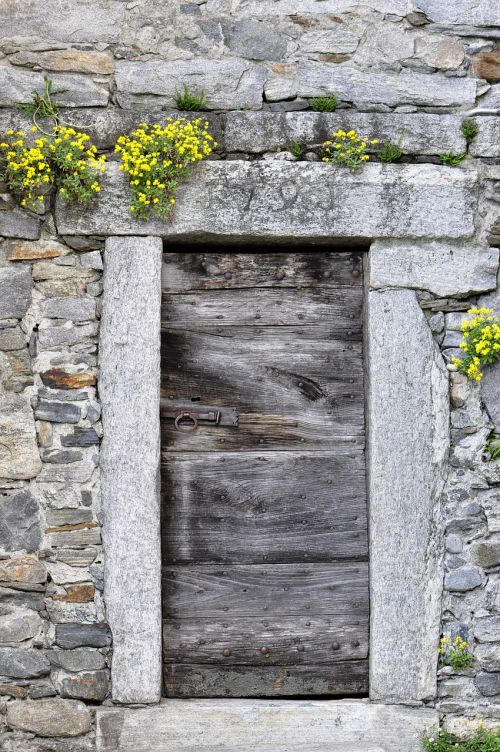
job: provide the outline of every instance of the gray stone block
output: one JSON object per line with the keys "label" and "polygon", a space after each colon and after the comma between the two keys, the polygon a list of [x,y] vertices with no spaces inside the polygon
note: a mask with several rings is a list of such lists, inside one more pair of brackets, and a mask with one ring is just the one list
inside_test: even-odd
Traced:
{"label": "gray stone block", "polygon": [[101,702],[105,699],[109,692],[109,686],[108,671],[103,669],[94,671],[78,670],[78,673],[69,673],[63,670],[56,670],[51,673],[51,678],[55,688],[61,697],[75,699],[79,699],[97,702]]}
{"label": "gray stone block", "polygon": [[80,420],[81,414],[81,410],[79,406],[74,404],[61,402],[40,400],[35,410],[35,416],[37,420],[59,423],[76,423]]}
{"label": "gray stone block", "polygon": [[[392,241],[377,241],[371,246],[370,261],[370,286],[376,289],[387,287],[397,287],[427,290],[441,297],[457,295],[465,295],[495,289],[499,262],[499,254],[498,249],[469,244],[450,244],[440,242],[424,243],[400,243]],[[457,347],[462,338],[458,332],[456,337],[450,339],[450,334],[444,346]]]}
{"label": "gray stone block", "polygon": [[442,107],[443,106],[474,106],[476,94],[476,81],[466,78],[449,78],[438,74],[430,75],[412,73],[390,74],[366,72],[338,65],[311,61],[300,63],[297,70],[298,84],[297,95],[301,97],[314,97],[335,92],[339,99],[359,105],[370,103],[378,103],[388,106],[409,105]]}
{"label": "gray stone block", "polygon": [[[63,5],[57,0],[33,0],[29,6],[22,0],[12,0],[7,4],[0,4],[0,23],[3,37],[18,37],[21,33],[26,37],[38,37],[72,43],[85,42],[106,42],[110,43],[118,41],[119,32],[125,16],[125,4],[119,0],[106,0],[75,4],[71,3]],[[49,43],[46,49],[54,49]],[[42,43],[40,49],[44,48]]]}
{"label": "gray stone block", "polygon": [[[485,117],[476,118],[476,121],[479,126],[479,132],[475,140],[470,147],[470,155],[478,157],[485,157],[496,158],[500,157],[500,123],[498,117]],[[491,88],[498,88],[498,102],[495,104],[487,101],[481,102],[481,106],[488,107],[496,105],[500,111],[500,86]]]}
{"label": "gray stone block", "polygon": [[500,566],[500,540],[486,540],[488,541],[473,543],[471,550],[472,558],[476,564],[484,568],[490,568]]}
{"label": "gray stone block", "polygon": [[168,223],[153,219],[143,222],[132,218],[129,212],[130,196],[126,179],[115,164],[109,164],[100,196],[93,209],[89,211],[68,207],[58,201],[56,215],[59,230],[65,234],[160,235],[171,238],[237,241],[250,236],[261,240],[279,237],[280,241],[339,237],[356,239],[377,237],[442,239],[470,237],[474,231],[476,173],[431,165],[389,166],[371,164],[358,173],[324,164],[279,162],[208,162],[197,166],[189,179],[179,190],[175,216]]}
{"label": "gray stone block", "polygon": [[81,647],[71,650],[52,650],[47,652],[47,656],[50,662],[53,667],[60,668],[70,672],[89,671],[93,671],[105,668],[105,659],[104,655],[95,649]]}
{"label": "gray stone block", "polygon": [[[347,11],[351,11],[353,7],[352,0],[308,0],[207,0],[207,11],[209,15],[236,13],[241,17],[249,17],[256,16],[260,17],[275,16],[306,15],[320,16],[324,14],[332,14],[336,16]],[[369,0],[365,4],[367,8],[383,13],[388,13],[401,16],[405,15],[407,8],[407,0]]]}
{"label": "gray stone block", "polygon": [[265,69],[236,58],[225,58],[221,60],[195,59],[188,61],[168,61],[154,60],[147,62],[117,61],[116,73],[117,97],[121,107],[135,109],[145,107],[161,108],[175,106],[176,92],[182,89],[182,83],[186,83],[191,93],[196,94],[203,90],[206,94],[206,109],[233,109],[243,107],[250,109],[262,109],[263,89],[266,73]]}
{"label": "gray stone block", "polygon": [[1,442],[0,463],[0,477],[14,479],[29,479],[34,477],[41,471],[41,462],[37,444],[34,418],[32,409],[27,397],[18,395],[0,397],[0,428]]}
{"label": "gray stone block", "polygon": [[[67,107],[75,107],[82,106],[93,107],[106,106],[109,98],[109,90],[102,85],[94,83],[88,76],[75,74],[58,75],[51,75],[54,89],[64,89],[64,91],[57,95],[57,102]],[[6,107],[22,103],[32,102],[33,90],[43,93],[43,73],[25,70],[3,64],[0,68],[0,106]]]}
{"label": "gray stone block", "polygon": [[488,697],[500,695],[500,673],[478,673],[474,680],[474,684],[482,695]]}
{"label": "gray stone block", "polygon": [[108,625],[101,623],[86,624],[70,623],[60,624],[56,625],[55,642],[59,647],[69,650],[80,647],[105,647],[109,645],[110,641],[110,634]]}
{"label": "gray stone block", "polygon": [[467,592],[480,586],[483,581],[483,576],[481,570],[476,567],[469,566],[465,566],[453,570],[445,575],[444,585],[444,589],[448,591],[461,592]]}
{"label": "gray stone block", "polygon": [[91,726],[91,717],[89,709],[81,702],[73,700],[51,699],[16,701],[8,704],[7,713],[7,723],[14,728],[30,732],[43,737],[72,737],[79,736],[89,731]]}
{"label": "gray stone block", "polygon": [[0,646],[15,646],[19,643],[37,636],[43,623],[37,612],[10,606],[0,606]]}
{"label": "gray stone block", "polygon": [[436,692],[437,646],[441,613],[442,576],[440,514],[440,499],[447,473],[446,461],[449,443],[449,407],[447,371],[414,292],[408,289],[368,293],[367,337],[370,372],[367,415],[369,435],[368,466],[370,509],[370,581],[371,589],[370,698],[385,702],[418,701],[434,697]]}
{"label": "gray stone block", "polygon": [[50,670],[50,666],[49,662],[42,651],[29,648],[0,648],[0,675],[13,678],[23,679],[40,677],[48,674]]}
{"label": "gray stone block", "polygon": [[19,551],[23,550],[29,553],[37,550],[40,544],[42,536],[38,503],[30,491],[24,490],[10,495],[0,496],[0,549],[7,551]]}
{"label": "gray stone block", "polygon": [[[492,422],[498,431],[500,431],[500,364],[498,363],[491,365],[485,369],[483,378],[481,384],[481,397]],[[499,313],[497,310],[495,313]]]}
{"label": "gray stone block", "polygon": [[284,58],[287,48],[286,38],[276,30],[273,26],[257,20],[229,20],[222,23],[223,32],[225,45],[236,55],[247,59],[259,61],[279,61]]}
{"label": "gray stone block", "polygon": [[205,751],[235,752],[283,750],[290,752],[407,752],[418,752],[420,748],[419,735],[438,723],[437,712],[430,708],[410,708],[372,704],[361,701],[334,701],[296,700],[292,702],[265,700],[234,700],[169,700],[152,709],[98,708],[96,714],[96,732],[97,752],[174,752]]}
{"label": "gray stone block", "polygon": [[367,137],[396,142],[403,135],[403,148],[407,154],[439,154],[449,150],[465,151],[465,141],[460,131],[461,119],[458,115],[418,113],[413,114],[340,111],[333,113],[302,112],[298,113],[244,112],[229,112],[225,114],[225,129],[220,141],[226,152],[263,153],[267,151],[286,149],[294,140],[308,146],[320,145],[340,128],[347,130],[354,129]]}
{"label": "gray stone block", "polygon": [[[29,267],[6,267],[0,269],[0,318],[4,319],[11,318],[22,318],[27,311],[31,303],[32,287],[32,282],[31,273]],[[1,211],[0,213],[0,224],[1,222]]]}
{"label": "gray stone block", "polygon": [[17,209],[9,209],[5,203],[0,200],[0,236],[8,238],[21,238],[35,240],[40,236],[40,220]]}
{"label": "gray stone block", "polygon": [[[160,238],[113,238],[106,240],[104,279],[105,294],[100,331],[100,392],[104,435],[101,450],[101,486],[104,517],[103,536],[106,550],[105,577],[107,616],[114,637],[112,671],[113,701],[125,703],[158,703],[161,693],[161,564],[159,493],[160,427],[159,423],[162,242]],[[131,394],[136,408],[130,410]]]}
{"label": "gray stone block", "polygon": [[96,308],[96,299],[89,297],[80,297],[68,296],[60,298],[50,298],[42,302],[40,309],[42,316],[49,318],[55,318],[66,319],[74,321],[87,321],[95,318]]}
{"label": "gray stone block", "polygon": [[500,7],[495,3],[490,2],[490,0],[479,0],[471,4],[468,0],[448,0],[444,3],[440,0],[412,0],[412,4],[420,10],[424,12],[429,19],[435,22],[447,24],[469,24],[475,26],[500,26]]}
{"label": "gray stone block", "polygon": [[492,616],[490,617],[483,617],[476,620],[474,627],[474,635],[479,642],[497,642],[500,634],[500,616]]}

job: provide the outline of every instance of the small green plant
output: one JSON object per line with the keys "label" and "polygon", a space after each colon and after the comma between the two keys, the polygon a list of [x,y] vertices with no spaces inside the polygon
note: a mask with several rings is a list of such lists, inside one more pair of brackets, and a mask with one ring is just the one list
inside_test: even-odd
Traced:
{"label": "small green plant", "polygon": [[313,98],[310,102],[310,106],[313,111],[330,113],[336,111],[337,101],[337,96],[333,93],[326,96],[321,96]]}
{"label": "small green plant", "polygon": [[59,106],[53,99],[54,95],[65,92],[65,89],[61,88],[52,90],[52,81],[46,76],[44,76],[44,89],[42,95],[35,91],[32,92],[32,102],[18,105],[18,109],[30,117],[37,128],[46,135],[50,135],[44,132],[39,125],[39,119],[50,118],[57,125],[61,123],[60,111]]}
{"label": "small green plant", "polygon": [[209,123],[199,118],[191,121],[184,118],[173,119],[169,116],[164,127],[158,124],[150,126],[142,122],[135,131],[128,135],[118,137],[115,152],[121,156],[120,170],[129,175],[129,182],[132,189],[131,213],[140,219],[146,219],[151,213],[163,219],[168,218],[175,204],[175,193],[180,182],[188,176],[190,166],[208,156],[217,145],[208,131]]}
{"label": "small green plant", "polygon": [[303,150],[304,152],[302,145],[297,141],[295,140],[290,144],[289,149],[290,153],[297,159],[299,159],[303,154]]}
{"label": "small green plant", "polygon": [[446,730],[442,729],[430,734],[425,734],[421,739],[423,748],[427,752],[500,752],[500,730],[488,730],[481,728],[473,734],[468,736],[460,736],[453,734]]}
{"label": "small green plant", "polygon": [[480,129],[478,123],[474,119],[470,118],[464,120],[461,125],[461,131],[465,139],[467,144],[471,144],[476,138],[478,134]]}
{"label": "small green plant", "polygon": [[469,650],[469,644],[458,635],[453,640],[448,636],[441,637],[438,652],[440,659],[441,665],[450,665],[455,671],[467,668],[471,665],[474,659],[474,655]]}
{"label": "small green plant", "polygon": [[182,91],[176,91],[176,95],[175,100],[177,109],[185,111],[198,111],[203,110],[206,101],[204,89],[197,94],[192,94],[184,81]]}
{"label": "small green plant", "polygon": [[404,130],[399,137],[396,143],[386,140],[382,141],[382,146],[377,156],[379,161],[383,163],[392,163],[397,161],[404,153],[402,146],[404,140],[405,132]]}
{"label": "small green plant", "polygon": [[466,152],[461,153],[457,153],[450,151],[439,155],[439,157],[443,165],[454,167],[458,167],[465,158],[466,158],[467,154]]}
{"label": "small green plant", "polygon": [[464,338],[459,347],[464,351],[466,357],[460,358],[456,357],[452,359],[452,364],[456,366],[457,370],[468,377],[480,382],[483,376],[482,368],[493,363],[500,358],[500,318],[493,315],[493,308],[470,308],[467,313],[473,318],[462,321],[461,330]]}
{"label": "small green plant", "polygon": [[370,157],[366,152],[368,144],[373,145],[378,143],[377,139],[369,140],[362,136],[355,130],[345,131],[340,129],[333,133],[332,140],[324,141],[325,155],[321,161],[337,164],[335,165],[344,166],[354,170],[358,168],[365,162],[369,161]]}
{"label": "small green plant", "polygon": [[[56,125],[50,134],[27,140],[23,131],[7,130],[6,140],[0,143],[0,176],[15,195],[19,196],[21,205],[35,209],[43,207],[44,197],[54,187],[58,188],[61,196],[68,204],[73,202],[88,205],[93,197],[100,191],[99,173],[105,169],[105,156],[97,156],[97,148],[89,144],[89,136],[84,133],[78,133],[72,128]],[[38,127],[34,125],[31,130],[38,131]]]}
{"label": "small green plant", "polygon": [[500,460],[500,436],[494,432],[490,434],[487,440],[484,451],[488,456],[488,461],[493,461]]}

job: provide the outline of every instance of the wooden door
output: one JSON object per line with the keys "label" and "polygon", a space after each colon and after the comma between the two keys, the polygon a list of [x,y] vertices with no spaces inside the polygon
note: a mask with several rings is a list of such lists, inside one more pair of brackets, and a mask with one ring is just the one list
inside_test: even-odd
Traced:
{"label": "wooden door", "polygon": [[[224,254],[220,253],[165,253],[162,314],[162,501],[164,676],[167,697],[336,695],[366,695],[368,682],[368,554],[365,485],[361,259],[357,254],[317,252],[309,253]],[[179,418],[176,431],[174,417],[192,411],[196,418]]]}

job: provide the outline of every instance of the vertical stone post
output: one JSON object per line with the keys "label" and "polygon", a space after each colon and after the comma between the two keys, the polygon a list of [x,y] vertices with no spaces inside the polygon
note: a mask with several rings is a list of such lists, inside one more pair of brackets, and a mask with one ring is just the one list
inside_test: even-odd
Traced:
{"label": "vertical stone post", "polygon": [[99,385],[104,435],[101,454],[102,497],[104,516],[103,534],[105,555],[105,596],[108,620],[113,635],[112,698],[119,703],[157,703],[161,695],[161,561],[159,495],[160,432],[159,413],[160,385],[160,329],[162,242],[158,237],[111,237],[106,241],[103,306],[100,337],[100,374]]}

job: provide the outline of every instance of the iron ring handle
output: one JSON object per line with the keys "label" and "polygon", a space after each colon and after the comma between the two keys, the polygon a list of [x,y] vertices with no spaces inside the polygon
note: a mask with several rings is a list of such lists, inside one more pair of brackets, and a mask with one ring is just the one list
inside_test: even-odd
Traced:
{"label": "iron ring handle", "polygon": [[[195,414],[187,412],[183,412],[178,415],[175,419],[175,429],[181,432],[192,432],[196,430],[198,426],[198,420]],[[189,419],[193,422],[189,424],[182,424],[181,421],[185,419]]]}

